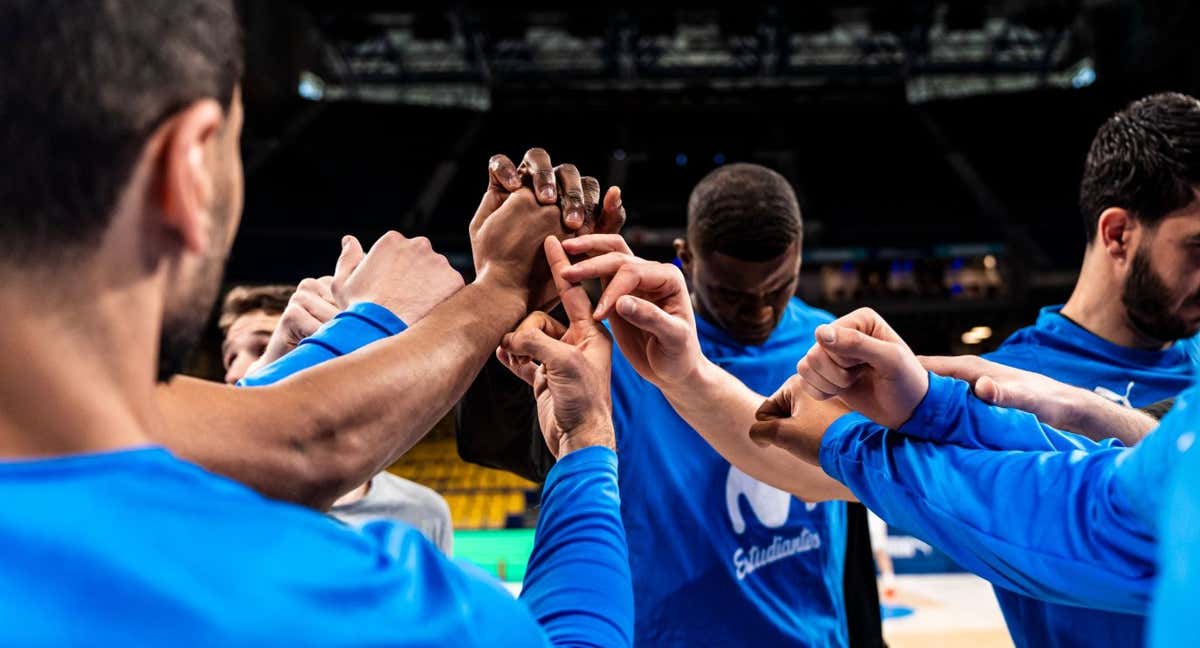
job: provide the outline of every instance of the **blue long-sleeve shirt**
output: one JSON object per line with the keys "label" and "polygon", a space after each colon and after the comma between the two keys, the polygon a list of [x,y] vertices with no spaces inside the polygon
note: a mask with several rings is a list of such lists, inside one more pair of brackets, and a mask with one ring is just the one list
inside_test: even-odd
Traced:
{"label": "blue long-sleeve shirt", "polygon": [[[542,509],[521,599],[554,645],[581,645],[616,646],[632,644],[633,602],[625,535],[620,516],[620,498],[616,483],[616,456],[610,449],[590,448],[566,455],[571,460],[563,471],[559,460],[544,487]],[[292,352],[241,381],[238,385],[259,386],[271,384],[298,372],[405,330],[407,325],[384,307],[363,302],[340,314],[298,345]],[[456,566],[439,563],[413,566],[430,573],[422,575],[437,579],[445,578],[442,569],[456,570]],[[470,599],[461,602],[463,607],[471,607]],[[454,605],[452,596],[443,603]]]}
{"label": "blue long-sleeve shirt", "polygon": [[[1019,329],[986,359],[1007,365],[1041,373],[1062,382],[1093,391],[1113,401],[1132,407],[1143,407],[1176,395],[1191,385],[1200,361],[1200,349],[1195,338],[1180,340],[1162,350],[1123,347],[1099,337],[1063,315],[1059,305],[1042,309],[1034,325]],[[996,595],[1015,643],[1020,648],[1090,648],[1097,645],[1118,645],[1133,648],[1144,643],[1145,617],[1048,603],[998,588]]]}
{"label": "blue long-sleeve shirt", "polygon": [[1194,426],[1194,416],[1186,405],[1197,397],[1196,387],[1184,394],[1159,428],[1134,448],[1121,448],[1116,443],[1097,444],[1043,425],[1028,413],[990,406],[968,395],[965,382],[931,376],[930,390],[907,424],[892,432],[856,414],[845,415],[827,429],[820,451],[821,466],[881,517],[936,546],[971,571],[1008,590],[1050,602],[1145,615],[1155,572],[1157,512],[1161,509],[1165,481],[1174,473],[1176,443]]}

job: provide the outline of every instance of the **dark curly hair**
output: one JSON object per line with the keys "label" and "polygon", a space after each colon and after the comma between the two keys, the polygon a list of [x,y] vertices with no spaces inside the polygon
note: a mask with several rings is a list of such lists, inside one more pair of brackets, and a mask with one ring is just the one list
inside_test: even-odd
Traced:
{"label": "dark curly hair", "polygon": [[1115,207],[1124,208],[1143,224],[1154,225],[1169,213],[1191,204],[1195,199],[1194,189],[1200,182],[1200,101],[1190,96],[1178,93],[1159,93],[1136,101],[1107,120],[1100,128],[1092,143],[1086,160],[1079,200],[1089,245],[1096,235],[1099,217],[1105,209]]}

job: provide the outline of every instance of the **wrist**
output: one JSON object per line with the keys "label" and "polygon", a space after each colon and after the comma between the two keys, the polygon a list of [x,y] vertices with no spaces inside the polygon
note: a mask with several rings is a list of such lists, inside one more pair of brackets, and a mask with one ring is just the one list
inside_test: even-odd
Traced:
{"label": "wrist", "polygon": [[720,376],[725,372],[720,367],[699,353],[696,362],[685,373],[669,382],[657,386],[665,393],[693,393],[699,395],[706,393],[708,387],[720,385]]}
{"label": "wrist", "polygon": [[576,427],[563,433],[559,440],[559,448],[558,459],[572,452],[585,448],[598,446],[616,450],[615,433],[610,416]]}
{"label": "wrist", "polygon": [[486,266],[468,288],[474,288],[473,292],[480,292],[492,303],[499,307],[505,315],[511,314],[514,321],[518,320],[528,313],[529,306],[530,292],[527,286],[514,282],[502,273],[488,270]]}

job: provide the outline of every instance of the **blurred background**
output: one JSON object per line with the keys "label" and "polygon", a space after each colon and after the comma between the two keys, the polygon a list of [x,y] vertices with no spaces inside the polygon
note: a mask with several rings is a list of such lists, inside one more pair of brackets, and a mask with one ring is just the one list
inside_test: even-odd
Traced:
{"label": "blurred background", "polygon": [[[244,156],[248,183],[244,219],[226,276],[226,284],[287,283],[331,272],[342,234],[354,233],[367,243],[389,228],[409,236],[424,235],[470,279],[471,266],[466,227],[486,183],[486,161],[496,152],[518,159],[531,146],[545,147],[556,163],[571,161],[605,185],[620,184],[629,217],[625,232],[638,254],[662,260],[672,259],[671,241],[682,234],[691,186],[716,166],[739,161],[759,162],[786,175],[798,193],[806,224],[800,297],[838,315],[866,303],[878,309],[920,353],[983,353],[1017,327],[1032,322],[1039,307],[1064,301],[1074,283],[1085,240],[1075,197],[1088,143],[1103,119],[1133,99],[1160,90],[1200,92],[1200,48],[1194,47],[1200,4],[1183,0],[992,0],[737,3],[573,4],[528,2],[509,8],[471,2],[442,5],[385,1],[245,1],[246,59]],[[513,477],[460,463],[443,429],[408,455],[396,470],[446,494],[460,529],[522,528],[536,520],[536,487]],[[480,563],[517,581],[528,532],[504,535],[461,537],[459,553],[485,546]],[[511,541],[512,558],[493,549]]]}

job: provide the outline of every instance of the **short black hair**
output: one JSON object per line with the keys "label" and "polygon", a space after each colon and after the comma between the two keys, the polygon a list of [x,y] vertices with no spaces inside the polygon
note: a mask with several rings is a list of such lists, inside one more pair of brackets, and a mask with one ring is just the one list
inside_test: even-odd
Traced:
{"label": "short black hair", "polygon": [[0,5],[0,158],[4,161],[0,179],[0,263],[18,264],[46,258],[70,258],[98,243],[149,135],[173,113],[202,98],[213,98],[228,110],[243,70],[241,31],[232,0],[4,0]]}
{"label": "short black hair", "polygon": [[1200,101],[1193,97],[1178,93],[1159,93],[1137,100],[1111,117],[1101,126],[1091,145],[1086,161],[1079,198],[1088,244],[1096,238],[1099,216],[1106,209],[1116,207],[1128,210],[1142,223],[1154,225],[1169,213],[1191,204],[1195,200],[1194,189],[1200,182]]}
{"label": "short black hair", "polygon": [[719,252],[745,261],[764,261],[778,257],[802,237],[802,217],[795,192],[787,180],[779,173],[763,166],[749,163],[736,163],[719,167],[708,174],[693,189],[688,202],[688,235],[699,252]]}

